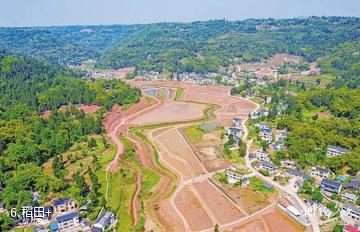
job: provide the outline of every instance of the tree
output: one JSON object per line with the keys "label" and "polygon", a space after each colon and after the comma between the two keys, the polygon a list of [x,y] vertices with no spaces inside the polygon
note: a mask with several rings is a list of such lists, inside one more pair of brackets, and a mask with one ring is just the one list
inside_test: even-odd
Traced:
{"label": "tree", "polygon": [[75,174],[74,172],[73,179],[74,179],[77,186],[78,191],[78,195],[82,197],[83,197],[88,189],[88,186],[87,186],[83,176],[80,175],[80,172],[76,172]]}
{"label": "tree", "polygon": [[214,232],[219,232],[219,225],[217,223],[214,228]]}
{"label": "tree", "polygon": [[88,142],[88,147],[91,148],[95,148],[97,145],[96,141],[92,136],[91,138]]}
{"label": "tree", "polygon": [[336,224],[333,228],[333,230],[331,231],[336,232],[343,232],[343,228],[344,226],[340,224]]}
{"label": "tree", "polygon": [[319,189],[315,190],[311,195],[311,199],[312,199],[317,202],[320,203],[323,201],[323,197]]}
{"label": "tree", "polygon": [[58,155],[54,157],[52,165],[53,171],[55,176],[58,178],[62,177],[62,170],[64,170],[64,165],[61,161],[60,157]]}
{"label": "tree", "polygon": [[7,215],[3,214],[1,215],[0,216],[0,231],[10,231],[12,227],[15,222],[14,219]]}
{"label": "tree", "polygon": [[238,150],[238,154],[239,152],[240,157],[244,157],[246,156],[246,152],[247,148],[246,147],[246,143],[244,143],[241,139],[238,143],[238,148],[239,146]]}
{"label": "tree", "polygon": [[313,192],[312,188],[308,180],[304,180],[302,190],[303,188],[304,193],[307,194],[312,194]]}

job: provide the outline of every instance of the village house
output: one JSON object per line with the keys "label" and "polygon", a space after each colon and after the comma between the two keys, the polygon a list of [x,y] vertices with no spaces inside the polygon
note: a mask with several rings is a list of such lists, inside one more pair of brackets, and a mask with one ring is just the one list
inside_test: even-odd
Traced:
{"label": "village house", "polygon": [[356,194],[348,193],[343,193],[342,195],[341,193],[341,198],[344,200],[348,201],[350,203],[354,204],[357,200],[357,196]]}
{"label": "village house", "polygon": [[76,231],[80,225],[80,222],[78,213],[74,212],[72,213],[71,213],[63,215],[56,217],[56,223],[52,223],[50,226],[52,232],[58,232],[56,231],[62,232],[69,231]]}
{"label": "village house", "polygon": [[319,215],[324,217],[328,219],[332,217],[333,216],[333,212],[324,205],[320,203],[315,202],[315,201],[310,198],[307,198],[304,202],[310,206],[312,206],[314,210],[316,210],[319,214]]}
{"label": "village house", "polygon": [[282,160],[281,163],[282,166],[286,168],[293,169],[297,169],[299,168],[299,164],[294,161],[288,160]]}
{"label": "village house", "polygon": [[232,127],[237,128],[241,128],[241,118],[238,117],[234,117],[232,123]]}
{"label": "village house", "polygon": [[263,129],[265,130],[261,130],[261,139],[266,141],[267,144],[271,143],[271,142],[273,138],[271,131],[272,130]]}
{"label": "village house", "polygon": [[243,130],[240,128],[234,127],[230,127],[229,129],[228,127],[227,134],[228,135],[232,134],[234,138],[237,137],[241,138],[243,135]]}
{"label": "village house", "polygon": [[102,231],[106,230],[104,229],[111,226],[115,222],[116,218],[115,219],[115,214],[109,211],[104,211],[99,215],[94,224],[94,228],[102,229],[100,230]]}
{"label": "village house", "polygon": [[260,170],[266,170],[271,174],[275,173],[277,171],[277,167],[272,163],[266,162],[260,162],[259,166]]}
{"label": "village house", "polygon": [[82,231],[89,231],[91,226],[91,225],[88,219],[84,218],[83,217],[80,221],[80,224]]}
{"label": "village house", "polygon": [[309,175],[303,172],[293,169],[290,169],[287,171],[288,175],[298,178],[305,180],[309,180],[312,178]]}
{"label": "village house", "polygon": [[318,167],[312,167],[311,171],[311,175],[323,178],[328,178],[330,174],[330,170],[325,169]]}
{"label": "village house", "polygon": [[270,158],[269,152],[268,154],[267,152],[262,150],[263,149],[258,149],[260,150],[257,150],[255,154],[257,159],[260,161],[265,162],[270,162],[271,159]]}
{"label": "village house", "polygon": [[76,207],[76,205],[74,201],[69,198],[61,198],[53,201],[54,214],[55,213],[62,213],[71,211],[75,209]]}
{"label": "village house", "polygon": [[360,220],[360,208],[358,207],[352,206],[347,204],[343,204],[341,208],[340,214],[341,212],[342,217],[350,217],[356,220]]}
{"label": "village house", "polygon": [[287,138],[287,137],[289,133],[288,131],[277,131],[275,137],[276,141],[279,143],[284,143],[286,138]]}
{"label": "village house", "polygon": [[244,175],[236,172],[236,168],[231,168],[226,171],[226,175],[229,183],[235,183],[239,181],[242,181],[242,185],[246,185],[250,183],[249,179]]}
{"label": "village house", "polygon": [[282,145],[284,144],[277,143],[273,143],[272,146],[273,149],[277,151],[281,150],[281,148],[282,150],[284,146]]}
{"label": "village house", "polygon": [[353,190],[355,191],[360,189],[360,183],[359,181],[355,176],[349,183],[344,186],[345,189]]}
{"label": "village house", "polygon": [[326,179],[322,179],[320,187],[321,191],[327,192],[330,193],[334,193],[339,194],[341,190],[342,186],[340,183]]}
{"label": "village house", "polygon": [[271,130],[271,129],[267,123],[258,123],[254,125],[259,128],[261,130]]}
{"label": "village house", "polygon": [[329,145],[327,148],[327,156],[336,156],[345,154],[349,152],[350,152],[350,150],[340,147]]}

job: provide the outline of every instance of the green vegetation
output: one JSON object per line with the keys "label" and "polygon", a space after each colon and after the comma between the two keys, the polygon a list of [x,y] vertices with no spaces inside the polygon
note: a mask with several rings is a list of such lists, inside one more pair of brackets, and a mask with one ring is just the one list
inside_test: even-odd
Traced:
{"label": "green vegetation", "polygon": [[122,137],[122,142],[124,145],[124,153],[120,157],[119,163],[121,163],[120,169],[115,173],[108,172],[109,188],[107,202],[107,207],[111,208],[116,214],[119,221],[117,225],[117,231],[130,231],[132,227],[132,218],[130,214],[130,210],[131,200],[136,188],[136,180],[137,176],[140,171],[139,165],[137,160],[135,151],[133,147],[129,141],[123,138]]}
{"label": "green vegetation", "polygon": [[143,192],[148,193],[151,189],[153,187],[157,184],[160,179],[160,176],[156,173],[149,169],[147,169],[143,168],[142,171],[143,176],[141,177],[143,178],[142,189]]}
{"label": "green vegetation", "polygon": [[198,125],[191,125],[193,126],[186,127],[184,130],[185,133],[189,139],[193,142],[197,142],[201,141],[202,138],[204,134],[204,131],[200,129]]}
{"label": "green vegetation", "polygon": [[249,179],[250,181],[249,188],[253,190],[253,191],[264,192],[262,193],[272,192],[276,192],[276,190],[274,188],[268,189],[264,187],[264,182],[261,180],[255,177],[250,177]]}
{"label": "green vegetation", "polygon": [[183,96],[184,90],[183,88],[177,88],[176,90],[175,99],[173,100],[178,101],[180,101],[181,97]]}
{"label": "green vegetation", "polygon": [[[80,206],[88,200],[92,201],[88,208],[92,213],[88,216],[92,221],[105,203],[102,193],[102,186],[98,183],[103,183],[104,176],[97,176],[97,171],[104,161],[101,153],[105,147],[109,146],[106,141],[101,135],[103,131],[102,122],[105,109],[110,109],[113,104],[128,105],[138,101],[140,97],[140,92],[121,81],[85,80],[78,78],[81,74],[72,72],[61,66],[51,65],[32,59],[7,56],[0,54],[0,180],[5,186],[4,190],[0,197],[0,201],[4,203],[7,209],[15,207],[19,210],[21,206],[32,204],[32,198],[30,192],[38,192],[44,200],[64,196],[72,196]],[[78,108],[76,104],[96,104],[100,106],[99,110],[91,115],[86,115],[84,111]],[[74,182],[67,182],[64,178],[72,178]],[[85,194],[90,188],[91,194],[85,198]],[[43,110],[49,110],[42,115]]]}
{"label": "green vegetation", "polygon": [[359,19],[352,17],[311,17],[307,18],[281,19],[251,19],[239,21],[213,20],[204,22],[182,23],[163,23],[143,25],[82,26],[60,27],[24,28],[0,28],[0,49],[5,49],[24,55],[39,57],[51,61],[74,64],[91,59],[97,60],[96,67],[119,69],[123,67],[136,66],[141,70],[167,71],[180,73],[193,71],[199,73],[218,71],[221,66],[226,66],[231,63],[242,62],[252,62],[267,58],[277,53],[286,53],[303,56],[306,60],[311,61],[330,54],[343,42],[356,40],[359,36]]}

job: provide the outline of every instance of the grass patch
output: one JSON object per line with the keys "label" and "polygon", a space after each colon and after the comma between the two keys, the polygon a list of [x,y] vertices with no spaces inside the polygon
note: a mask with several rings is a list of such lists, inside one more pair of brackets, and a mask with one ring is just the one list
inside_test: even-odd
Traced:
{"label": "grass patch", "polygon": [[144,96],[147,102],[150,106],[154,104],[155,104],[156,101],[151,97],[144,95],[146,96]]}
{"label": "grass patch", "polygon": [[263,186],[265,183],[265,182],[255,177],[250,177],[249,179],[250,181],[249,188],[254,191],[265,193],[275,193],[276,191],[274,187],[272,189],[268,189]]}
{"label": "grass patch", "polygon": [[191,125],[193,126],[186,127],[184,130],[184,131],[187,136],[191,141],[192,142],[197,142],[201,141],[202,138],[204,134],[204,131],[200,129],[197,125]]}
{"label": "grass patch", "polygon": [[134,149],[130,142],[124,138],[121,138],[122,142],[124,146],[124,153],[120,157],[119,161],[121,165],[120,170],[115,173],[108,173],[109,189],[108,193],[107,206],[116,213],[119,222],[117,225],[117,231],[132,231],[132,219],[130,211],[131,200],[136,188],[136,178],[139,171],[139,167],[138,162],[136,158],[136,154]]}
{"label": "grass patch", "polygon": [[156,173],[149,169],[145,168],[143,168],[142,171],[142,191],[146,193],[150,191],[158,182],[160,180],[160,176]]}
{"label": "grass patch", "polygon": [[165,100],[167,98],[166,91],[165,89],[158,89],[157,91],[157,95],[158,99],[163,100]]}
{"label": "grass patch", "polygon": [[174,98],[175,101],[179,101],[183,95],[184,91],[184,89],[182,88],[177,88],[175,96],[175,100]]}
{"label": "grass patch", "polygon": [[223,152],[226,159],[233,163],[241,164],[245,165],[245,160],[242,156],[241,158],[238,152],[238,149],[233,149],[235,150],[230,150],[230,153],[226,154],[227,153]]}

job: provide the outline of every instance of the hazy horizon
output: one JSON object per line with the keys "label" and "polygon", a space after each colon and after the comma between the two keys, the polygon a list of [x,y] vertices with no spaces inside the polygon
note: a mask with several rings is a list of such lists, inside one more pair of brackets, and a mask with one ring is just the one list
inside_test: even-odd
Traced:
{"label": "hazy horizon", "polygon": [[175,1],[157,0],[153,1],[139,0],[108,0],[104,1],[94,0],[79,0],[75,1],[67,0],[56,0],[52,1],[44,0],[12,0],[14,1],[2,3],[0,11],[0,27],[49,26],[88,25],[143,24],[169,22],[182,22],[203,21],[221,19],[232,20],[243,20],[251,18],[290,18],[316,16],[339,16],[360,17],[360,1],[356,0],[347,0],[346,3],[335,0],[307,0],[292,2],[285,0],[259,0],[247,1],[226,0],[222,1],[212,0],[201,0],[193,1],[189,0]]}

